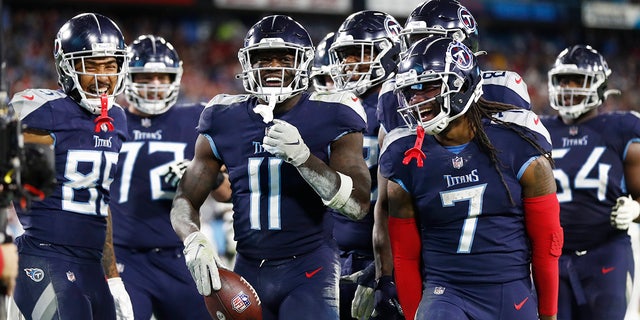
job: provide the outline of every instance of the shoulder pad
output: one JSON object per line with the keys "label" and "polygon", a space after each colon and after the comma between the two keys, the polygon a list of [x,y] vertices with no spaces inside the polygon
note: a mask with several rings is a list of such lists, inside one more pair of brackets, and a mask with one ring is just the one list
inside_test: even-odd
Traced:
{"label": "shoulder pad", "polygon": [[236,95],[223,94],[219,94],[215,96],[207,103],[206,107],[207,106],[218,105],[229,105],[245,101],[249,99],[250,95],[246,94]]}
{"label": "shoulder pad", "polygon": [[312,93],[309,98],[310,101],[318,101],[336,103],[342,104],[347,106],[356,112],[360,116],[361,116],[366,123],[367,119],[366,113],[360,99],[353,94],[352,92],[348,91],[340,91],[342,92],[318,94],[316,91]]}
{"label": "shoulder pad", "polygon": [[639,118],[640,118],[640,113],[636,111],[632,110],[631,109],[630,113],[635,116]]}
{"label": "shoulder pad", "polygon": [[14,109],[21,120],[29,114],[48,102],[66,97],[65,93],[59,91],[47,89],[28,89],[23,91],[19,92],[14,95],[9,103]]}
{"label": "shoulder pad", "polygon": [[517,72],[505,70],[492,70],[488,71],[482,71],[482,75],[484,83],[484,85],[491,85],[502,86],[510,89],[519,95],[521,98],[530,103],[530,97],[528,93],[527,85],[521,75],[520,76]]}
{"label": "shoulder pad", "polygon": [[381,154],[385,152],[387,147],[395,141],[404,137],[417,134],[416,133],[416,131],[409,128],[405,126],[403,126],[395,128],[385,135],[380,153]]}
{"label": "shoulder pad", "polygon": [[506,111],[493,115],[497,118],[503,121],[508,123],[512,123],[520,126],[525,127],[544,136],[547,141],[551,144],[551,138],[549,133],[542,123],[538,115],[533,112],[529,110],[519,109],[514,109]]}

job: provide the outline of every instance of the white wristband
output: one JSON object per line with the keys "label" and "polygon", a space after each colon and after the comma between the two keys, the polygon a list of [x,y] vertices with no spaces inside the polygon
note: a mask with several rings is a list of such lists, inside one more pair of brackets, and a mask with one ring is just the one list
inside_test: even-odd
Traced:
{"label": "white wristband", "polygon": [[339,172],[337,172],[339,176],[340,180],[340,184],[337,193],[333,197],[333,198],[328,201],[322,199],[323,203],[327,206],[334,209],[338,210],[342,208],[346,203],[349,199],[352,191],[353,186],[353,182],[350,176],[345,175]]}

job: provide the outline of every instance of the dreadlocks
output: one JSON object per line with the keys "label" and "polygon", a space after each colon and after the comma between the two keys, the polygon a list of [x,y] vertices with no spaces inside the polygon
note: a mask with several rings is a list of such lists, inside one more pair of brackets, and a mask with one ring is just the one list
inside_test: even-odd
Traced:
{"label": "dreadlocks", "polygon": [[502,121],[495,116],[502,112],[519,108],[513,105],[493,101],[489,101],[481,97],[477,103],[468,110],[466,114],[474,134],[474,139],[482,150],[487,152],[496,170],[500,176],[503,184],[511,200],[511,204],[515,205],[511,192],[505,181],[500,167],[503,166],[498,157],[498,151],[493,145],[486,134],[483,123],[485,119],[498,123],[512,130],[534,147],[553,165],[553,161],[550,154],[539,145],[532,137],[532,133],[527,128],[508,122]]}

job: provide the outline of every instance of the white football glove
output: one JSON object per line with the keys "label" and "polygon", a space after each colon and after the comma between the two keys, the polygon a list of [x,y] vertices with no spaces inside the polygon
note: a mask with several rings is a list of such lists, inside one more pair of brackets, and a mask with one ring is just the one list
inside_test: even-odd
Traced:
{"label": "white football glove", "polygon": [[359,319],[368,319],[371,317],[374,307],[374,300],[375,294],[374,288],[369,287],[362,285],[358,285],[354,295],[351,308],[351,313],[352,317]]}
{"label": "white football glove", "polygon": [[302,139],[298,130],[296,127],[283,120],[275,119],[273,125],[267,128],[265,136],[262,143],[265,150],[293,165],[297,167],[306,162],[310,155],[310,151],[309,149]]}
{"label": "white football glove", "polygon": [[162,174],[162,176],[165,182],[175,188],[176,188],[179,182],[187,168],[191,160],[185,159],[183,160],[177,160],[168,164],[167,167],[166,172]]}
{"label": "white football glove", "polygon": [[131,300],[129,295],[125,288],[123,281],[120,277],[115,277],[113,278],[108,278],[107,280],[109,288],[114,300],[116,311],[116,320],[134,320],[134,315]]}
{"label": "white football glove", "polygon": [[196,284],[198,292],[202,295],[207,296],[211,294],[212,290],[216,291],[221,289],[221,281],[219,276],[218,267],[224,267],[223,263],[216,253],[213,246],[209,242],[205,235],[200,232],[194,232],[187,236],[184,242],[185,247],[184,252],[186,264]]}
{"label": "white football glove", "polygon": [[350,275],[341,277],[341,282],[352,283],[357,283],[358,285],[355,292],[351,307],[351,316],[356,319],[365,320],[370,318],[374,310],[375,294],[374,288],[375,284],[375,266],[372,262],[368,267]]}
{"label": "white football glove", "polygon": [[627,197],[623,196],[617,199],[616,205],[612,208],[611,217],[611,224],[615,227],[620,230],[628,230],[630,223],[634,221],[640,214],[640,204],[636,201],[630,196]]}

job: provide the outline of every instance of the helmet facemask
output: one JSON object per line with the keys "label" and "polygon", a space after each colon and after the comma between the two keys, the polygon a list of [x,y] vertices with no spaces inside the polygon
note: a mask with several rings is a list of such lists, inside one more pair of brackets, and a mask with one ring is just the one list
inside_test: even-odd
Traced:
{"label": "helmet facemask", "polygon": [[[386,38],[371,40],[341,40],[332,46],[329,51],[331,64],[331,75],[338,90],[346,90],[351,91],[358,96],[364,93],[372,87],[388,79],[390,74],[389,70],[385,70],[385,66],[382,62],[383,56],[397,54],[395,51],[399,50]],[[349,52],[359,52],[360,56],[357,62],[348,62],[344,60],[349,54]]]}
{"label": "helmet facemask", "polygon": [[[246,91],[256,96],[260,99],[268,103],[281,103],[293,96],[308,89],[309,81],[309,72],[314,55],[314,51],[312,47],[304,47],[285,42],[281,39],[266,38],[254,45],[240,49],[238,55],[240,62],[243,71],[241,75],[244,87]],[[274,66],[270,65],[266,66],[258,66],[256,58],[267,51],[271,52],[278,51],[294,56],[291,66]],[[270,101],[275,98],[275,102]]]}
{"label": "helmet facemask", "polygon": [[[112,107],[115,101],[115,97],[124,91],[123,81],[127,73],[128,63],[128,58],[124,49],[118,49],[114,43],[92,43],[92,48],[88,50],[64,53],[58,39],[56,39],[56,47],[58,50],[55,55],[60,84],[74,99],[78,99],[79,104],[94,114],[101,114],[101,101],[100,97],[103,93],[107,95],[108,101],[108,110]],[[90,64],[88,59],[114,57],[117,63],[117,69],[112,73],[96,73],[90,70]],[[104,90],[101,89],[99,77],[117,77],[115,84],[110,83],[111,87]],[[88,76],[93,77],[93,83],[89,87],[89,91],[82,87],[80,76]]]}
{"label": "helmet facemask", "polygon": [[[560,66],[552,69],[549,73],[549,94],[550,104],[552,108],[558,111],[561,117],[569,119],[575,119],[587,112],[600,106],[603,102],[603,93],[606,86],[606,77],[604,73],[600,72],[591,72],[565,66]],[[562,79],[567,77],[577,78],[582,85],[578,87],[568,87]]]}
{"label": "helmet facemask", "polygon": [[[126,82],[126,95],[127,101],[140,111],[146,114],[153,115],[162,114],[172,107],[178,100],[181,79],[183,71],[182,67],[177,68],[167,67],[163,63],[151,62],[140,68],[131,67]],[[135,82],[135,74],[148,73],[169,74],[171,79],[169,83],[160,83],[156,82],[150,83]]]}
{"label": "helmet facemask", "polygon": [[[409,128],[414,129],[418,126],[424,127],[425,133],[432,135],[438,134],[444,130],[451,121],[463,114],[463,112],[453,115],[451,111],[451,97],[461,90],[462,86],[456,89],[448,87],[449,78],[455,78],[454,82],[459,83],[465,81],[455,73],[433,73],[420,76],[416,76],[415,69],[411,72],[400,75],[396,78],[398,88],[400,106],[398,111]],[[436,96],[414,103],[411,102],[412,98],[416,91],[424,90],[426,87],[439,85],[441,91]],[[439,108],[439,112],[435,116],[431,117],[434,108]]]}
{"label": "helmet facemask", "polygon": [[[466,113],[470,106],[479,100],[482,94],[482,79],[478,68],[474,60],[469,60],[473,55],[470,50],[458,42],[451,39],[442,39],[442,42],[450,43],[447,49],[444,63],[440,62],[440,66],[444,66],[440,71],[435,71],[439,66],[427,65],[420,63],[414,63],[412,68],[400,73],[396,76],[395,90],[398,95],[399,105],[398,111],[407,125],[411,129],[421,126],[427,134],[434,135],[441,133],[451,122]],[[423,101],[413,102],[412,98],[418,91],[422,91],[439,86],[440,90],[438,94]],[[462,56],[454,57],[452,51],[464,54],[465,59],[460,59]],[[406,57],[409,64],[413,58],[410,51]],[[426,39],[419,41],[423,44],[430,42]],[[434,108],[439,108],[438,112],[434,116]]]}

